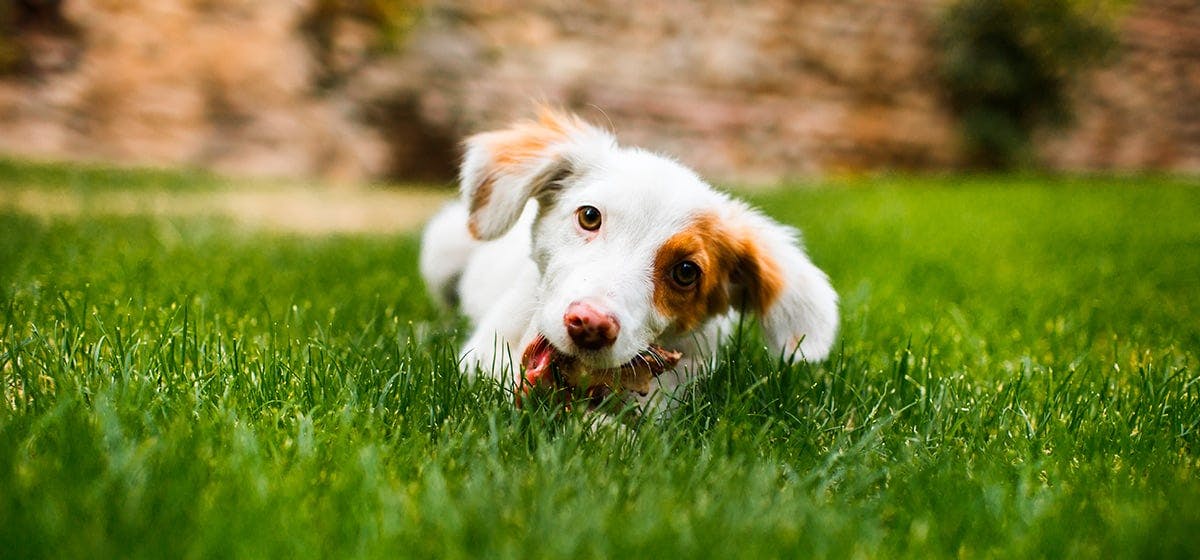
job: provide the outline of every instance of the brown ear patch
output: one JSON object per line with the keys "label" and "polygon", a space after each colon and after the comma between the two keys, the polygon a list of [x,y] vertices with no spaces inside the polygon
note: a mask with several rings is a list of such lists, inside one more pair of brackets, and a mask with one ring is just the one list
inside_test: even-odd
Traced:
{"label": "brown ear patch", "polygon": [[491,197],[495,180],[495,173],[487,173],[476,188],[471,193],[469,207],[468,230],[472,237],[476,239],[481,239],[476,220],[478,211],[482,208],[487,205]]}
{"label": "brown ear patch", "polygon": [[[653,301],[656,308],[671,320],[674,330],[682,332],[695,328],[709,318],[744,302],[749,309],[762,314],[782,292],[783,278],[778,266],[749,232],[729,225],[714,214],[701,214],[662,245],[655,256]],[[680,287],[672,279],[672,269],[685,259],[694,262],[701,270],[699,279],[692,286]]]}
{"label": "brown ear patch", "polygon": [[538,119],[518,122],[505,129],[473,135],[466,143],[467,149],[482,148],[486,156],[486,161],[470,188],[468,204],[469,211],[468,228],[470,234],[477,239],[481,239],[479,221],[481,212],[496,198],[505,199],[505,192],[497,193],[497,183],[500,189],[511,188],[513,179],[527,181],[532,179],[524,176],[545,162],[546,158],[556,157],[553,145],[563,142],[572,134],[586,129],[590,126],[577,116],[539,106]]}
{"label": "brown ear patch", "polygon": [[590,126],[576,116],[544,107],[539,107],[538,120],[518,122],[507,129],[483,134],[478,137],[486,143],[491,154],[494,164],[499,167],[520,166],[544,156],[548,147],[563,140],[572,133],[586,128]]}

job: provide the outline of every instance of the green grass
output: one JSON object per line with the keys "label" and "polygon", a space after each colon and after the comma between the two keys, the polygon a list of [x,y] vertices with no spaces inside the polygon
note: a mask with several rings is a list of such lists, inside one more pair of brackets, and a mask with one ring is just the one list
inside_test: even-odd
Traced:
{"label": "green grass", "polygon": [[121,168],[98,164],[79,163],[70,165],[13,158],[0,155],[0,189],[25,188],[36,188],[52,191],[69,191],[85,194],[117,190],[150,191],[170,190],[191,192],[216,190],[229,187],[229,181],[200,169],[182,170],[138,168]]}
{"label": "green grass", "polygon": [[[0,216],[0,549],[5,557],[617,557],[1200,557],[1200,232],[1200,188],[1182,179],[1020,178],[875,179],[753,197],[774,216],[802,227],[813,259],[829,272],[844,301],[839,351],[825,364],[778,364],[751,335],[728,348],[717,370],[670,419],[626,429],[588,429],[589,417],[512,408],[510,395],[492,385],[466,383],[452,367],[462,324],[436,316],[415,273],[415,237],[306,238],[247,234],[218,220],[78,219],[46,222],[12,213]],[[7,164],[0,175],[27,172]]]}

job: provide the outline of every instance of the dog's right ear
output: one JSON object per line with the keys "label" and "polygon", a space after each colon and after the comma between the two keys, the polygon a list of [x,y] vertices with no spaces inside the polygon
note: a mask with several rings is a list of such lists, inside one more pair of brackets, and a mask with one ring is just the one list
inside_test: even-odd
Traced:
{"label": "dog's right ear", "polygon": [[503,235],[516,223],[529,199],[541,196],[576,170],[590,151],[615,145],[612,136],[572,115],[541,108],[538,120],[519,122],[506,129],[473,135],[465,141],[465,154],[460,176],[462,196],[469,211],[468,230],[478,240],[491,240]]}

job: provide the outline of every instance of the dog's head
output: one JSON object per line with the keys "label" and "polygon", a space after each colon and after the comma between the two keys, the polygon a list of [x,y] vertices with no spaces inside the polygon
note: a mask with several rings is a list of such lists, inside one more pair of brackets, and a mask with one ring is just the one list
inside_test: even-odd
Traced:
{"label": "dog's head", "polygon": [[533,326],[557,351],[598,369],[624,365],[662,338],[687,334],[716,316],[741,306],[759,316],[766,339],[775,351],[819,361],[829,354],[837,326],[837,297],[824,274],[811,263],[800,247],[795,232],[714,190],[691,171],[673,160],[641,150],[619,147],[612,135],[573,116],[543,109],[540,119],[468,138],[461,176],[462,192],[469,209],[469,230],[483,241],[500,237],[515,224],[528,203],[535,200],[538,208],[532,232],[532,255],[540,272],[539,303]]}

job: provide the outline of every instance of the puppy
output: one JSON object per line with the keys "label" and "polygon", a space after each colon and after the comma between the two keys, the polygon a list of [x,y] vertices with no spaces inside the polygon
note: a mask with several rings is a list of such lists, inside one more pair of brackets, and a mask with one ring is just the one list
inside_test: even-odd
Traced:
{"label": "puppy", "polygon": [[422,276],[434,299],[467,315],[474,330],[460,352],[461,369],[470,376],[480,372],[513,385],[519,397],[537,386],[580,388],[592,399],[615,397],[654,408],[707,369],[718,346],[734,327],[741,311],[756,314],[771,352],[816,361],[829,354],[838,327],[837,296],[826,277],[803,252],[795,232],[709,186],[692,171],[669,158],[639,149],[619,146],[613,135],[572,115],[542,108],[537,119],[467,138],[461,173],[461,198],[435,216],[424,231],[420,261]]}

